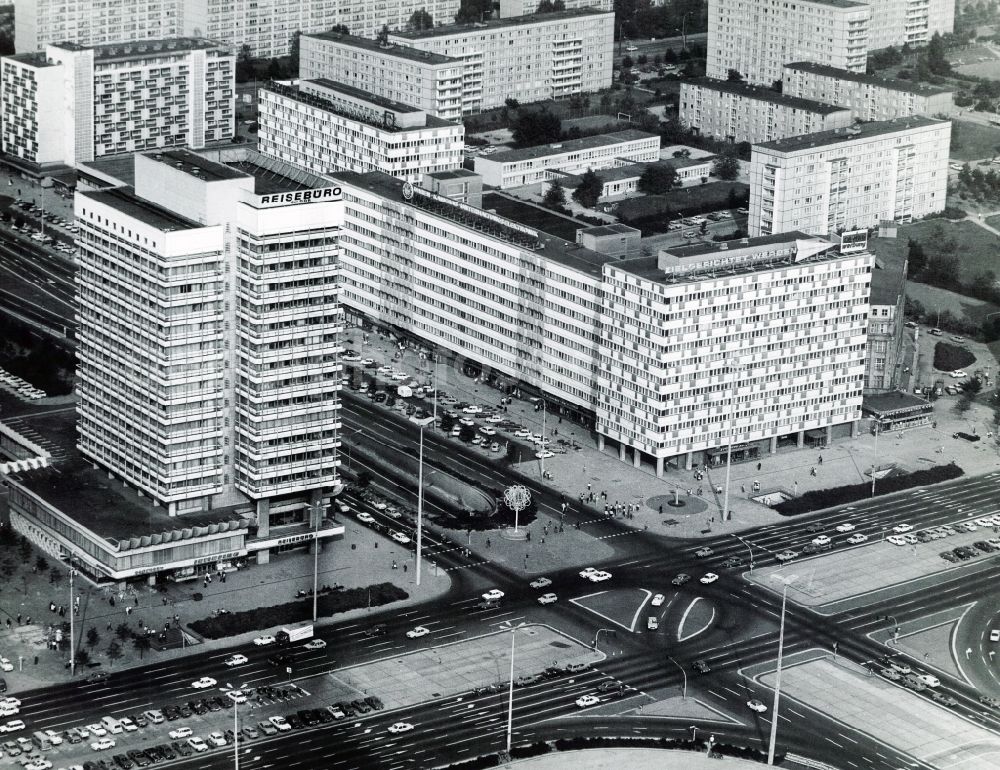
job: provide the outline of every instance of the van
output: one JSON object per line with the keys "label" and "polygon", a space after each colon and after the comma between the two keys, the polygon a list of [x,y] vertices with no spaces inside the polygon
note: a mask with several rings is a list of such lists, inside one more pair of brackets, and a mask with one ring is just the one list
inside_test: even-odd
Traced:
{"label": "van", "polygon": [[124,728],[118,720],[109,716],[105,716],[100,720],[100,724],[111,734],[120,734],[124,732]]}
{"label": "van", "polygon": [[47,735],[44,732],[38,731],[32,734],[32,741],[37,748],[42,751],[47,751],[52,748],[52,744]]}

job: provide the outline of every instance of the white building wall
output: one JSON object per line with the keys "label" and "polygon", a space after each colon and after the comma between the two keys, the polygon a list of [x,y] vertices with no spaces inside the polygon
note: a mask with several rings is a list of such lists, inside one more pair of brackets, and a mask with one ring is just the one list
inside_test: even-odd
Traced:
{"label": "white building wall", "polygon": [[[49,43],[64,42],[92,45],[176,36],[182,34],[182,12],[183,0],[15,0],[15,49],[19,54],[40,50]],[[203,5],[206,0],[197,0]]]}
{"label": "white building wall", "polygon": [[894,46],[899,47],[905,44],[916,45],[926,44],[935,32],[944,34],[953,32],[956,0],[867,0],[872,7],[873,18],[879,22],[872,25],[869,49],[874,50]]}
{"label": "white building wall", "polygon": [[707,77],[725,80],[730,69],[739,71],[747,82],[769,86],[781,77],[783,64],[794,61],[814,61],[858,72],[865,72],[871,16],[871,7],[861,3],[826,3],[821,0],[798,0],[794,4],[782,0],[709,0],[706,72]]}
{"label": "white building wall", "polygon": [[780,150],[767,146],[754,146],[750,166],[750,211],[747,229],[752,236],[772,234],[796,230],[819,234],[873,227],[884,221],[910,221],[943,209],[946,203],[948,153],[950,144],[950,121],[932,121],[909,128],[903,121],[900,127],[877,135],[855,135],[845,130],[842,140],[812,143],[809,136],[801,137],[802,147],[798,149],[787,140]]}
{"label": "white building wall", "polygon": [[734,429],[737,444],[855,421],[860,417],[872,255],[866,253],[727,275],[701,274],[672,283],[636,274],[613,262],[606,264],[596,428],[599,434],[657,459],[726,446]]}

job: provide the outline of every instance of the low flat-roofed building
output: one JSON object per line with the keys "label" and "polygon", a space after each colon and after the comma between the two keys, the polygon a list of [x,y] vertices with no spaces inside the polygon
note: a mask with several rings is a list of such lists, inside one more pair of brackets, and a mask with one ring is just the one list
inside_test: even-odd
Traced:
{"label": "low flat-roofed building", "polygon": [[576,242],[589,250],[610,256],[621,258],[631,252],[638,252],[641,236],[641,230],[619,223],[610,224],[578,229],[576,235]]}
{"label": "low flat-roofed building", "polygon": [[589,168],[595,171],[640,162],[651,162],[659,160],[660,136],[630,129],[622,131],[592,136],[545,145],[476,156],[474,163],[476,173],[482,174],[484,185],[505,189],[549,181],[555,171],[570,175],[586,172]]}
{"label": "low flat-roofed building", "polygon": [[880,121],[916,115],[931,117],[952,114],[956,111],[953,90],[947,87],[907,80],[887,78],[805,61],[785,64],[782,77],[783,93],[791,96],[820,101],[850,109],[854,119],[866,121]]}
{"label": "low flat-roofed building", "polygon": [[922,398],[909,394],[895,391],[885,393],[865,395],[862,406],[863,414],[872,420],[872,432],[879,433],[893,431],[905,432],[910,429],[930,425],[934,416],[933,404]]}
{"label": "low flat-roofed building", "polygon": [[[613,199],[638,192],[639,179],[650,165],[660,165],[673,168],[681,185],[693,185],[700,184],[711,175],[715,156],[705,156],[696,159],[682,157],[665,159],[651,163],[637,163],[603,169],[597,172],[602,182],[601,199],[608,198]],[[558,179],[562,186],[568,190],[576,189],[582,181],[582,174],[567,174],[560,172],[554,172],[551,179]]]}
{"label": "low flat-roofed building", "polygon": [[422,186],[434,193],[451,200],[478,208],[482,208],[483,186],[481,175],[467,169],[461,168],[453,170],[426,174],[423,179]]}
{"label": "low flat-roofed building", "polygon": [[418,108],[371,94],[350,86],[325,79],[301,80],[294,86],[270,83],[259,89],[259,120],[258,149],[264,154],[321,173],[343,170],[361,173],[378,170],[417,184],[426,174],[459,169],[462,165],[465,129],[463,124],[446,121]]}
{"label": "low flat-roofed building", "polygon": [[852,112],[847,108],[777,92],[767,87],[708,78],[682,81],[679,102],[679,119],[687,127],[702,135],[729,142],[761,142],[797,135],[850,126],[853,122]]}

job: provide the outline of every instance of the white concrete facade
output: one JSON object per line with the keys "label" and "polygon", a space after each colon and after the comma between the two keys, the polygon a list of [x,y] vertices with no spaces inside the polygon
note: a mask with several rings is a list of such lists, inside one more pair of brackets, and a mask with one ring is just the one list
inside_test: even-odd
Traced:
{"label": "white concrete facade", "polygon": [[569,174],[579,174],[591,169],[596,171],[634,163],[651,162],[659,159],[660,137],[635,130],[608,133],[555,144],[496,153],[488,156],[475,156],[475,172],[482,175],[484,184],[504,189],[548,181],[554,172]]}
{"label": "white concrete facade", "polygon": [[872,8],[873,19],[877,22],[872,25],[869,43],[869,50],[881,49],[891,46],[899,47],[905,44],[916,45],[926,44],[935,33],[945,34],[953,32],[956,0],[865,0]]}
{"label": "white concrete facade", "polygon": [[203,147],[208,143],[225,140],[233,135],[235,96],[235,57],[212,41],[189,38],[144,40],[129,44],[86,47],[73,44],[48,45],[45,51],[0,59],[0,112],[2,116],[2,148],[5,153],[35,164],[60,163],[71,165],[105,156],[175,146]]}
{"label": "white concrete facade", "polygon": [[[525,16],[535,13],[539,4],[538,0],[499,0],[499,18],[507,18]],[[563,0],[564,8],[568,10],[587,8],[603,11],[614,11],[614,0]]]}
{"label": "white concrete facade", "polygon": [[[78,281],[80,342],[78,372],[81,383],[78,407],[81,451],[176,514],[289,495],[313,496],[338,485],[341,310],[339,304],[339,191],[332,181],[244,151],[237,170],[179,149],[136,157],[136,187],[79,193],[75,210],[81,227]],[[268,188],[257,189],[256,174],[266,177]]]}
{"label": "white concrete facade", "polygon": [[162,38],[182,35],[182,16],[184,0],[14,0],[15,12],[15,52],[30,53],[43,49],[49,43],[72,43],[87,46]]}
{"label": "white concrete facade", "polygon": [[908,222],[946,207],[947,171],[951,122],[911,116],[893,121],[860,124],[855,127],[785,139],[753,146],[750,167],[750,211],[747,231],[753,236],[799,230],[819,234],[873,227],[884,221]]}
{"label": "white concrete facade", "polygon": [[701,135],[734,142],[761,142],[848,126],[853,123],[852,113],[848,108],[834,107],[828,103],[777,93],[764,87],[704,78],[682,82],[679,101],[679,119],[687,127],[695,130]]}
{"label": "white concrete facade", "polygon": [[468,114],[503,105],[508,97],[526,103],[564,97],[577,93],[589,93],[610,87],[612,78],[614,14],[587,8],[488,21],[481,24],[443,26],[427,32],[399,32],[388,36],[392,43],[460,60],[463,66],[462,111]]}
{"label": "white concrete facade", "polygon": [[853,422],[860,418],[872,255],[866,251],[841,254],[836,244],[801,233],[787,233],[770,238],[679,248],[656,257],[605,263],[596,428],[599,436],[617,442],[622,460],[626,449],[653,459],[660,474],[665,460],[687,456],[687,468],[694,453],[725,449],[732,436],[735,444],[769,441],[795,434]]}
{"label": "white concrete facade", "polygon": [[782,67],[787,62],[809,60],[858,72],[865,72],[870,26],[874,23],[869,5],[851,0],[800,0],[790,3],[785,0],[709,0],[706,73],[708,77],[725,80],[730,69],[738,71],[748,83],[770,86],[782,77]]}
{"label": "white concrete facade", "polygon": [[783,94],[821,101],[849,108],[856,119],[866,121],[882,121],[914,115],[928,116],[951,115],[956,111],[952,90],[903,80],[883,78],[815,64],[810,62],[797,62],[784,65]]}
{"label": "white concrete facade", "polygon": [[343,170],[362,173],[377,170],[416,184],[427,174],[460,169],[463,162],[464,126],[427,115],[425,111],[368,96],[329,81],[300,81],[296,87],[271,84],[259,89],[259,118],[258,149],[266,155],[321,173]]}
{"label": "white concrete facade", "polygon": [[302,36],[300,44],[300,77],[305,80],[329,79],[392,101],[412,105],[444,120],[460,121],[462,115],[463,65],[460,60],[396,45],[382,46],[370,39],[337,33],[321,33]]}

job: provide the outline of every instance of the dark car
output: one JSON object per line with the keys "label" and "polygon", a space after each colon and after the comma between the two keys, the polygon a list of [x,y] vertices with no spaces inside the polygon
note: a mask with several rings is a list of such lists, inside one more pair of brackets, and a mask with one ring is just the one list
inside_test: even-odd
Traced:
{"label": "dark car", "polygon": [[303,728],[303,723],[297,715],[293,714],[286,717],[286,720],[293,730],[299,730]]}
{"label": "dark car", "polygon": [[685,584],[691,580],[691,576],[685,573],[681,573],[676,576],[671,581],[673,585],[678,586]]}
{"label": "dark car", "polygon": [[983,695],[979,697],[979,702],[984,705],[991,708],[996,709],[1000,709],[1000,699],[990,696]]}
{"label": "dark car", "polygon": [[710,672],[710,668],[706,661],[702,660],[696,660],[693,664],[693,669],[697,672],[703,674]]}
{"label": "dark car", "polygon": [[107,671],[97,671],[92,673],[87,676],[85,681],[88,683],[99,683],[104,681],[108,679],[110,675]]}
{"label": "dark car", "polygon": [[977,541],[972,544],[975,548],[984,553],[990,553],[995,549],[991,544],[986,541]]}
{"label": "dark car", "polygon": [[384,392],[376,392],[372,398],[373,402],[378,403],[384,403],[387,399],[387,394]]}
{"label": "dark car", "polygon": [[201,715],[208,713],[209,709],[203,700],[194,701],[192,700],[185,705],[195,714]]}
{"label": "dark car", "polygon": [[343,711],[346,717],[351,717],[355,716],[357,712],[349,702],[338,702],[336,705]]}
{"label": "dark car", "polygon": [[356,699],[351,702],[351,704],[354,709],[362,714],[366,714],[373,710],[364,700]]}
{"label": "dark car", "polygon": [[312,713],[312,710],[308,709],[302,709],[297,712],[296,715],[305,726],[314,726],[319,723],[318,717]]}
{"label": "dark car", "polygon": [[82,742],[83,739],[78,732],[74,729],[75,730],[68,730],[62,733],[63,736],[66,741],[71,744],[76,744]]}
{"label": "dark car", "polygon": [[149,723],[147,718],[141,713],[136,713],[130,717],[136,726],[140,728],[146,728]]}
{"label": "dark car", "polygon": [[137,749],[133,749],[128,752],[128,756],[138,767],[147,767],[153,764],[152,760],[148,757],[144,751]]}
{"label": "dark car", "polygon": [[117,754],[112,758],[116,766],[122,770],[130,770],[136,765],[126,754]]}
{"label": "dark car", "polygon": [[385,635],[387,632],[387,628],[383,623],[368,627],[363,631],[364,637],[370,638]]}
{"label": "dark car", "polygon": [[725,568],[729,568],[739,566],[742,564],[742,558],[734,556],[727,559],[723,562],[721,566]]}
{"label": "dark car", "polygon": [[221,702],[216,698],[214,697],[209,699],[205,699],[203,702],[204,704],[209,710],[214,712],[222,710],[223,706]]}
{"label": "dark car", "polygon": [[169,721],[173,721],[181,717],[180,709],[174,705],[168,705],[163,708],[163,713],[165,717]]}
{"label": "dark car", "polygon": [[155,747],[158,751],[162,759],[167,760],[175,759],[177,756],[172,747],[166,744],[160,744]]}
{"label": "dark car", "polygon": [[[208,701],[209,706],[211,710],[224,710],[229,708],[234,705],[233,701],[229,698],[225,698],[221,696],[216,696]],[[213,708],[214,703],[219,709]],[[249,697],[252,691],[247,693],[248,697]]]}
{"label": "dark car", "polygon": [[958,701],[952,696],[934,690],[931,694],[931,698],[941,704],[950,707],[954,707],[958,705]]}
{"label": "dark car", "polygon": [[550,679],[558,677],[562,675],[563,671],[559,668],[554,666],[550,666],[543,670],[542,675],[544,679]]}
{"label": "dark car", "polygon": [[939,554],[941,558],[949,562],[954,563],[960,560],[955,554],[950,551],[946,551]]}
{"label": "dark car", "polygon": [[623,693],[627,687],[623,683],[613,680],[609,680],[600,683],[597,688],[600,693]]}
{"label": "dark car", "polygon": [[535,674],[531,675],[519,676],[513,683],[517,687],[528,686],[540,682],[542,678],[540,674]]}
{"label": "dark car", "polygon": [[153,762],[162,761],[160,760],[166,759],[166,755],[161,751],[161,746],[150,746],[144,750],[147,757]]}
{"label": "dark car", "polygon": [[372,695],[365,697],[365,701],[375,710],[380,710],[384,709],[384,703],[377,696]]}
{"label": "dark car", "polygon": [[286,653],[280,653],[275,655],[270,656],[266,661],[272,666],[289,666],[293,664],[295,659],[293,655]]}
{"label": "dark car", "polygon": [[332,722],[336,719],[331,712],[326,709],[319,709],[315,711],[320,723],[325,724]]}
{"label": "dark car", "polygon": [[188,704],[184,704],[179,707],[179,713],[182,718],[187,718],[191,717],[194,712]]}
{"label": "dark car", "polygon": [[176,753],[182,757],[187,757],[193,755],[193,750],[186,741],[175,741],[170,744]]}
{"label": "dark car", "polygon": [[815,533],[822,532],[826,529],[826,525],[820,523],[816,523],[808,526],[807,531],[811,533]]}

